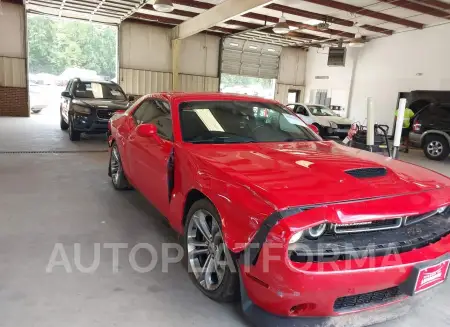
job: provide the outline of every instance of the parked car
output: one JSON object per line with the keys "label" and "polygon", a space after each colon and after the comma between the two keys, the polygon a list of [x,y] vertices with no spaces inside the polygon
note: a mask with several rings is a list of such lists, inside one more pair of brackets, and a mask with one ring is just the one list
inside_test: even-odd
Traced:
{"label": "parked car", "polygon": [[244,314],[257,326],[310,326],[323,325],[356,326],[374,324],[406,313],[409,306],[429,298],[422,292],[443,291],[438,286],[446,280],[450,259],[450,179],[437,173],[406,163],[320,139],[300,118],[274,100],[231,94],[162,93],[143,96],[124,113],[111,117],[109,144],[110,149],[109,172],[114,187],[118,190],[136,188],[167,218],[171,225],[182,237],[188,273],[196,288],[215,301],[230,301],[241,297]]}
{"label": "parked car", "polygon": [[119,85],[113,82],[101,81],[82,80],[79,78],[74,78],[69,81],[65,90],[61,94],[61,98],[60,111],[61,115],[60,120],[60,126],[62,130],[69,130],[69,134],[70,140],[75,141],[80,140],[81,133],[104,133],[108,130],[107,125],[110,118],[117,110],[126,110],[133,98],[127,97]]}
{"label": "parked car", "polygon": [[352,123],[352,121],[346,118],[341,117],[328,107],[322,105],[312,104],[306,104],[296,103],[294,104],[288,104],[288,107],[298,114],[309,123],[316,125],[319,130],[321,136],[325,137],[332,136],[337,136],[343,140],[347,135]]}
{"label": "parked car", "polygon": [[415,114],[413,121],[412,130],[410,134],[410,140],[413,145],[420,147],[423,149],[425,155],[432,160],[443,160],[447,158],[450,153],[450,103],[442,104],[434,103],[427,106]]}

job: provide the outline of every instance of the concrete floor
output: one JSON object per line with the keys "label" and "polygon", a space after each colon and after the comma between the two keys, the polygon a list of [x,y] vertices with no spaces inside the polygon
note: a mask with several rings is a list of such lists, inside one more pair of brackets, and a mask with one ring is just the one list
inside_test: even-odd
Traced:
{"label": "concrete floor", "polygon": [[[112,250],[101,248],[99,268],[93,273],[81,273],[74,264],[74,250],[76,242],[80,244],[82,257],[81,264],[87,266],[91,265],[95,245],[115,242],[128,244],[130,248],[140,242],[151,243],[160,255],[162,242],[176,242],[176,236],[161,216],[136,191],[118,192],[111,187],[106,171],[108,155],[103,137],[94,137],[76,144],[68,141],[67,133],[60,131],[56,118],[43,115],[28,119],[0,118],[0,151],[48,151],[61,149],[73,151],[96,151],[100,152],[41,154],[0,153],[0,326],[32,326],[36,327],[71,326],[122,326],[152,326],[243,327],[247,326],[240,314],[239,305],[220,305],[206,298],[189,281],[184,267],[180,264],[170,266],[169,273],[162,273],[160,264],[150,273],[139,273],[133,270],[128,260],[129,250],[119,250],[119,271],[113,272]],[[405,318],[381,326],[387,327],[450,326],[449,299],[450,283],[446,284],[433,301]],[[51,255],[56,243],[61,243],[67,255],[72,272],[68,274],[61,265],[46,273]],[[406,160],[428,166],[450,176],[449,162],[433,163],[425,159],[420,151],[413,151]],[[146,251],[141,251],[136,259],[141,266],[148,264],[151,255]]]}

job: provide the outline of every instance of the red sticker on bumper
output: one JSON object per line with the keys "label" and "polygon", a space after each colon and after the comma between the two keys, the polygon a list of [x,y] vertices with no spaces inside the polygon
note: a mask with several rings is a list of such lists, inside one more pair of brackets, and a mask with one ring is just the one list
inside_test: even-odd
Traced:
{"label": "red sticker on bumper", "polygon": [[447,260],[440,263],[420,270],[418,276],[415,287],[415,293],[418,293],[424,291],[442,283],[446,280],[450,264],[450,260]]}

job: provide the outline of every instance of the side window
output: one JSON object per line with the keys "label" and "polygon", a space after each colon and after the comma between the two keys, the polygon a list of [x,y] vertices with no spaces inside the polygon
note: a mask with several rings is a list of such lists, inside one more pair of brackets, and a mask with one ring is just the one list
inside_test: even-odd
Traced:
{"label": "side window", "polygon": [[295,108],[295,105],[291,104],[287,105],[288,108],[292,110],[296,109]]}
{"label": "side window", "polygon": [[299,104],[296,108],[295,112],[301,115],[308,116],[309,116],[308,112],[305,107],[304,107],[300,105]]}
{"label": "side window", "polygon": [[170,140],[172,139],[173,132],[172,127],[172,121],[170,107],[168,103],[163,101],[156,100],[155,105],[157,109],[159,115],[153,119],[152,123],[154,123],[157,127],[158,133],[162,138]]}
{"label": "side window", "polygon": [[145,101],[134,111],[133,116],[136,123],[138,125],[145,123],[150,123],[156,125],[159,134],[161,138],[168,139],[172,139],[172,122],[170,108],[168,103],[163,101],[157,100],[149,99]]}

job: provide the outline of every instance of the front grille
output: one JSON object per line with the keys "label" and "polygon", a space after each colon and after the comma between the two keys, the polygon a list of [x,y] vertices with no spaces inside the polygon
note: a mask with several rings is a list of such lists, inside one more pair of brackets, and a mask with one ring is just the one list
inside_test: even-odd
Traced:
{"label": "front grille", "polygon": [[376,306],[392,302],[398,299],[403,296],[398,286],[386,289],[372,292],[361,294],[343,297],[337,299],[334,304],[334,312],[341,312],[357,310],[373,306]]}
{"label": "front grille", "polygon": [[350,129],[351,127],[351,125],[349,124],[337,124],[339,129]]}
{"label": "front grille", "polygon": [[97,117],[103,119],[107,119],[109,120],[111,118],[115,111],[113,110],[97,110]]}
{"label": "front grille", "polygon": [[434,211],[423,214],[413,216],[409,216],[405,218],[405,225],[408,226],[414,224],[419,223],[419,222],[432,217],[438,213],[437,209],[436,211],[435,209]]}
{"label": "front grille", "polygon": [[407,252],[414,249],[418,249],[439,241],[442,238],[450,234],[450,217],[447,215],[436,215],[429,219],[425,219],[412,225],[402,227],[378,232],[369,232],[342,234],[327,233],[316,240],[303,239],[301,243],[289,245],[289,255],[291,260],[297,262],[319,262],[358,259],[369,257],[385,256],[390,254]]}
{"label": "front grille", "polygon": [[333,225],[333,232],[336,234],[345,234],[352,233],[369,232],[393,229],[399,228],[402,224],[403,219],[401,218],[388,219],[384,220],[373,221],[361,223],[345,224],[337,224]]}
{"label": "front grille", "polygon": [[348,174],[356,178],[372,178],[384,176],[388,173],[387,172],[386,168],[385,168],[379,167],[381,168],[361,168],[344,171]]}

